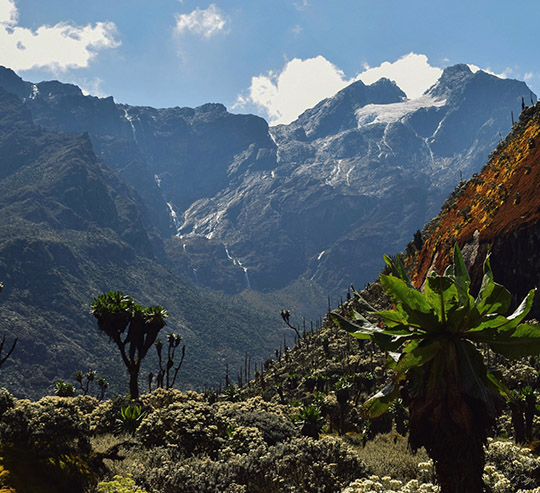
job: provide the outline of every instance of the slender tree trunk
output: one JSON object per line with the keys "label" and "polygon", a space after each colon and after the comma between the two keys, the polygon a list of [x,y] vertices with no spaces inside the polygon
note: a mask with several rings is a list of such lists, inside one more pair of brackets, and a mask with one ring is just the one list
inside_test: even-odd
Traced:
{"label": "slender tree trunk", "polygon": [[526,437],[525,422],[521,406],[519,402],[510,402],[511,414],[511,418],[514,430],[514,442],[517,444],[524,444],[526,441]]}
{"label": "slender tree trunk", "polygon": [[135,400],[139,398],[138,379],[139,367],[134,365],[129,368],[130,381],[129,386],[130,384],[130,398],[131,400]]}
{"label": "slender tree trunk", "polygon": [[533,423],[534,417],[536,413],[536,395],[532,393],[526,396],[525,411],[525,437],[528,442],[532,441],[533,433],[532,434],[533,427]]}

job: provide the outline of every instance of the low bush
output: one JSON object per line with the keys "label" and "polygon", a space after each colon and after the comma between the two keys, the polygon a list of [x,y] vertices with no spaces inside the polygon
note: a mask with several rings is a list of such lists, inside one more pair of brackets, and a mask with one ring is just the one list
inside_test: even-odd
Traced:
{"label": "low bush", "polygon": [[311,492],[332,492],[339,491],[353,479],[365,474],[365,468],[356,454],[338,438],[328,437],[318,440],[302,437],[289,440],[270,447],[263,443],[251,448],[247,454],[239,453],[211,460],[208,456],[192,457],[179,464],[169,450],[162,447],[157,455],[155,450],[151,456],[147,456],[148,463],[144,473],[134,478],[148,490],[153,492],[170,493],[181,491],[187,493],[204,491],[208,493],[241,492],[262,493]]}

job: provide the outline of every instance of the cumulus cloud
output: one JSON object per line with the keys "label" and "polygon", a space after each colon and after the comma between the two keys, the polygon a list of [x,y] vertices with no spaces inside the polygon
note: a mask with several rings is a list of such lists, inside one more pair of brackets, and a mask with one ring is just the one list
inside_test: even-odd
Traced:
{"label": "cumulus cloud", "polygon": [[18,20],[18,12],[14,3],[13,0],[0,0],[0,24],[7,26],[11,26],[16,24]]}
{"label": "cumulus cloud", "polygon": [[258,108],[267,114],[271,124],[288,123],[292,121],[306,109],[313,106],[321,100],[334,94],[348,84],[343,72],[323,57],[318,55],[317,57],[304,60],[296,58],[288,62],[280,73],[271,72],[253,78],[247,96],[239,96],[235,108],[240,108],[249,103],[255,104]]}
{"label": "cumulus cloud", "polygon": [[302,112],[316,104],[323,99],[332,96],[337,92],[356,80],[361,80],[368,85],[384,77],[394,80],[410,99],[418,97],[434,84],[441,74],[442,70],[429,64],[426,56],[411,53],[394,62],[384,62],[380,66],[371,68],[365,64],[363,72],[352,78],[347,78],[341,70],[322,56],[303,60],[296,58],[288,62],[279,73],[270,72],[252,78],[251,85],[246,94],[238,97],[234,109],[241,109],[252,103],[269,118],[270,124],[289,123],[298,117]]}
{"label": "cumulus cloud", "polygon": [[175,32],[178,34],[189,32],[201,35],[207,38],[214,36],[220,32],[224,32],[226,27],[227,21],[225,17],[215,4],[211,4],[205,11],[198,8],[188,14],[176,14],[176,21]]}
{"label": "cumulus cloud", "polygon": [[96,96],[102,98],[109,96],[109,94],[104,91],[101,86],[103,82],[102,78],[97,77],[95,78],[75,78],[70,81],[75,84],[80,88],[84,95],[89,95]]}
{"label": "cumulus cloud", "polygon": [[384,62],[377,67],[367,69],[355,78],[361,80],[366,84],[371,84],[383,77],[387,78],[396,82],[399,87],[406,93],[409,99],[414,99],[420,96],[439,79],[442,73],[442,69],[430,65],[426,56],[421,54],[410,53],[394,62]]}
{"label": "cumulus cloud", "polygon": [[63,71],[69,68],[80,68],[87,67],[100,50],[119,46],[120,42],[115,39],[117,33],[115,24],[110,22],[99,22],[94,25],[77,26],[62,22],[52,26],[43,25],[34,30],[18,26],[18,14],[14,0],[0,0],[0,64],[21,71],[37,68],[45,68],[54,71]]}

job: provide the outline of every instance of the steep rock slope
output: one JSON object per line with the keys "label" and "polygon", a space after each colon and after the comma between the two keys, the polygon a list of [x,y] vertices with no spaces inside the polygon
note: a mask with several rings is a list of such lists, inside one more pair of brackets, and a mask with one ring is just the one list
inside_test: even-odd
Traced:
{"label": "steep rock slope", "polygon": [[[183,336],[188,352],[181,380],[184,386],[212,385],[223,375],[226,363],[239,365],[247,351],[252,357],[265,358],[281,340],[281,334],[267,312],[211,292],[202,293],[188,279],[171,273],[163,259],[163,247],[157,239],[152,239],[144,226],[137,195],[96,158],[88,135],[70,136],[44,131],[33,123],[31,113],[17,96],[0,88],[0,280],[5,285],[0,297],[2,325],[8,340],[19,339],[15,352],[2,368],[2,384],[18,395],[35,396],[50,392],[57,377],[72,381],[75,370],[95,369],[111,382],[112,391],[125,393],[127,381],[124,368],[113,344],[99,335],[96,322],[89,314],[89,306],[94,296],[111,289],[126,291],[142,304],[162,304],[171,312],[166,330],[178,332]],[[144,389],[148,370],[156,372],[155,356],[149,356],[149,364],[141,374],[140,384]]]}
{"label": "steep rock slope", "polygon": [[279,289],[299,280],[337,294],[351,281],[359,285],[372,279],[380,268],[381,251],[399,251],[424,223],[436,213],[445,197],[460,179],[478,171],[498,139],[509,131],[511,110],[517,115],[523,98],[535,98],[523,82],[503,80],[480,71],[473,74],[465,64],[447,68],[436,85],[419,98],[410,102],[394,83],[383,79],[367,87],[360,80],[302,114],[293,124],[271,128],[262,119],[251,115],[232,115],[220,104],[210,104],[195,108],[156,109],[115,104],[113,100],[84,96],[77,87],[53,82],[33,84],[22,81],[12,71],[0,70],[0,87],[5,85],[24,99],[36,122],[48,129],[69,133],[88,131],[97,155],[139,193],[143,222],[150,234],[167,238],[166,249],[178,272],[190,276],[196,283],[235,292],[247,288],[268,291]]}
{"label": "steep rock slope", "polygon": [[[537,104],[524,109],[505,141],[500,142],[481,172],[459,186],[446,201],[440,214],[427,225],[422,234],[424,244],[418,255],[414,269],[416,285],[420,286],[431,269],[441,270],[449,263],[452,246],[457,241],[463,250],[465,259],[472,268],[474,285],[480,286],[483,261],[487,252],[491,250],[491,263],[496,280],[508,288],[515,297],[515,302],[520,301],[530,289],[540,285],[540,197],[538,190],[540,179],[540,105]],[[537,299],[530,315],[538,318],[540,314],[540,305]]]}
{"label": "steep rock slope", "polygon": [[368,87],[359,81],[302,114],[296,122],[269,129],[277,145],[277,163],[274,169],[259,173],[245,172],[239,183],[222,191],[213,197],[196,202],[186,211],[180,233],[189,247],[189,238],[202,236],[223,242],[248,270],[252,286],[259,288],[277,288],[298,277],[316,282],[335,293],[343,292],[348,282],[363,283],[373,278],[379,269],[382,250],[392,252],[403,248],[414,232],[435,214],[445,198],[462,176],[468,177],[480,168],[499,138],[509,130],[511,110],[517,115],[523,98],[533,97],[524,83],[499,79],[482,72],[472,73],[467,66],[459,65],[445,70],[438,83],[419,99],[408,101],[398,87],[390,81],[382,80]]}

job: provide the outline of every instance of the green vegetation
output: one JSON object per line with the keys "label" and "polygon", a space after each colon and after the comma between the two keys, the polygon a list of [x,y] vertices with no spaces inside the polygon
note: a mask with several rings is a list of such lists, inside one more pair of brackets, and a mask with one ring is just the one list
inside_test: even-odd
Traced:
{"label": "green vegetation", "polygon": [[131,399],[136,400],[139,396],[138,379],[141,362],[156,339],[159,332],[165,325],[165,319],[168,313],[161,306],[143,307],[135,303],[133,299],[120,292],[109,291],[94,299],[91,309],[91,314],[97,319],[99,329],[107,334],[115,343],[120,351],[122,359],[128,370],[130,377],[129,387]]}
{"label": "green vegetation", "polygon": [[67,383],[61,380],[57,380],[54,385],[55,395],[59,397],[73,397],[75,394],[75,389],[73,385],[69,383]]}
{"label": "green vegetation", "polygon": [[[18,339],[16,338],[13,343],[11,347],[6,354],[2,357],[2,353],[3,351],[6,338],[5,334],[4,333],[2,340],[1,342],[0,340],[0,368],[2,367],[5,362],[6,362],[13,352],[16,346]],[[3,288],[3,284],[1,282],[0,284],[0,292],[1,292]]]}
{"label": "green vegetation", "polygon": [[[162,388],[169,389],[174,386],[179,371],[184,361],[185,355],[185,345],[182,346],[181,355],[180,359],[176,367],[174,367],[175,362],[174,362],[176,350],[179,346],[181,342],[181,335],[170,332],[167,336],[167,341],[168,345],[167,352],[167,358],[164,369],[162,355],[163,343],[159,338],[155,343],[156,350],[158,357],[159,370],[156,377],[157,383],[157,387]],[[149,373],[149,391],[152,388],[153,374]],[[172,369],[175,373],[170,374]]]}
{"label": "green vegetation", "polygon": [[137,488],[134,480],[130,476],[126,477],[116,475],[111,481],[101,482],[97,485],[97,493],[147,493],[143,490]]}
{"label": "green vegetation", "polygon": [[[459,492],[478,492],[484,490],[483,472],[485,459],[484,446],[487,442],[488,432],[494,427],[502,396],[509,396],[509,390],[496,373],[487,370],[481,353],[474,344],[485,344],[494,352],[510,358],[517,358],[540,352],[540,329],[534,325],[521,323],[531,307],[534,295],[533,289],[518,308],[508,317],[501,314],[507,311],[511,302],[511,295],[504,287],[494,282],[488,255],[484,264],[484,277],[480,291],[476,299],[469,293],[470,278],[457,245],[454,251],[454,262],[442,276],[435,273],[426,280],[424,294],[412,286],[398,257],[396,263],[385,257],[392,274],[380,276],[381,285],[396,303],[394,309],[375,312],[387,325],[381,329],[356,311],[351,322],[338,314],[332,315],[335,321],[357,338],[371,340],[392,356],[390,364],[393,374],[392,381],[364,404],[363,409],[369,417],[377,417],[386,411],[397,397],[404,394],[409,410],[409,442],[414,449],[425,447],[434,463],[442,493]],[[401,347],[401,353],[392,353]]]}
{"label": "green vegetation", "polygon": [[115,432],[119,434],[126,433],[134,435],[137,429],[147,414],[147,412],[142,410],[141,406],[133,404],[128,406],[121,408],[119,418],[117,418]]}

